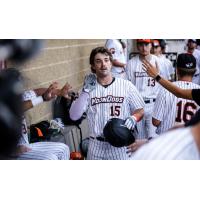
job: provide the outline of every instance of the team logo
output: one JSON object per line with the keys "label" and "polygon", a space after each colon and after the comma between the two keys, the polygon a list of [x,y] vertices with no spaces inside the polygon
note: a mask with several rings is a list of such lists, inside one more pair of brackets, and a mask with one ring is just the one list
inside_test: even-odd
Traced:
{"label": "team logo", "polygon": [[189,68],[193,67],[193,63],[188,63],[187,62],[186,67]]}
{"label": "team logo", "polygon": [[110,95],[108,95],[104,97],[95,97],[91,99],[91,105],[93,106],[97,104],[104,103],[123,103],[124,99],[124,97],[118,97]]}
{"label": "team logo", "polygon": [[145,72],[135,72],[135,77],[149,77],[147,73]]}

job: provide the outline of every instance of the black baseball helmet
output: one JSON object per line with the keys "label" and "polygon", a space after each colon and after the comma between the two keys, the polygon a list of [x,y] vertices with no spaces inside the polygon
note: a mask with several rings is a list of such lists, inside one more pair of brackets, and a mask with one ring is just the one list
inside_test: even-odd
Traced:
{"label": "black baseball helmet", "polygon": [[109,120],[108,121],[105,126],[103,130],[103,132],[104,136],[109,143],[113,146],[116,147],[120,147],[127,146],[135,142],[135,138],[133,134],[134,132],[128,129],[124,124],[125,124],[125,120],[118,118],[113,118]]}

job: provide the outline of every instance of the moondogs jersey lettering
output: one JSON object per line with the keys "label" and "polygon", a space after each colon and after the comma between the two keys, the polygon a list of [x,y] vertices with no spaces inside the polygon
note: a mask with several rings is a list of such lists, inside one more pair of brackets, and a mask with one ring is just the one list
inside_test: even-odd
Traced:
{"label": "moondogs jersey lettering", "polygon": [[[196,112],[199,108],[199,106],[192,100],[188,100],[180,98],[178,98],[174,95],[163,88],[161,88],[161,90],[158,95],[154,106],[153,117],[161,122],[157,129],[157,134],[161,134],[163,133],[174,126],[178,125],[183,124],[191,119],[191,118]],[[183,89],[193,89],[200,88],[200,86],[191,82],[182,81],[178,81],[173,83],[175,84],[175,85]]]}
{"label": "moondogs jersey lettering", "polygon": [[[136,87],[139,91],[141,95],[144,99],[151,99],[156,98],[158,91],[159,87],[160,87],[158,83],[152,78],[143,70],[143,66],[141,61],[139,57],[139,55],[137,55],[134,57],[128,62],[126,70],[128,80],[130,80]],[[154,66],[156,66],[156,62],[157,63],[159,67],[159,62],[157,57],[153,55],[151,55],[151,58],[150,63]]]}
{"label": "moondogs jersey lettering", "polygon": [[91,92],[87,107],[88,107],[87,113],[88,117],[89,130],[91,131],[90,135],[95,137],[103,134],[102,132],[105,125],[109,119],[114,118],[118,118],[125,119],[130,116],[133,111],[137,109],[140,109],[144,107],[144,102],[141,96],[136,88],[130,81],[124,80],[120,78],[115,78],[114,82],[110,86],[104,87],[97,83],[96,89]]}

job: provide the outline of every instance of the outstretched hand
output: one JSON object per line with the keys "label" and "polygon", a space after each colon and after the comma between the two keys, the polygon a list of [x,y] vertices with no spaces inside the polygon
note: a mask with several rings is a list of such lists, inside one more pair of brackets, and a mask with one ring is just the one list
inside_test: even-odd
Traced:
{"label": "outstretched hand", "polygon": [[55,82],[51,84],[48,89],[44,92],[42,96],[44,101],[48,101],[56,97],[57,95],[56,91],[58,87],[58,83],[56,82]]}
{"label": "outstretched hand", "polygon": [[154,78],[159,74],[159,70],[157,62],[156,61],[156,66],[153,66],[150,62],[145,59],[142,61],[143,69],[150,77]]}
{"label": "outstretched hand", "polygon": [[84,81],[83,90],[84,92],[88,92],[88,93],[95,89],[96,87],[97,82],[96,75],[92,73],[88,75],[87,74]]}
{"label": "outstretched hand", "polygon": [[68,83],[66,83],[62,88],[61,90],[60,88],[59,95],[59,96],[63,96],[63,97],[68,99],[72,98],[69,96],[69,92],[72,91],[72,86]]}

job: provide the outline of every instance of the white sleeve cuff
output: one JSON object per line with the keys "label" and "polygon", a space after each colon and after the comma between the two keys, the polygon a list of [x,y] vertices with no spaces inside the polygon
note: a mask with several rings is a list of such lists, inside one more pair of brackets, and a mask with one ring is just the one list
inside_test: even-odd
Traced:
{"label": "white sleeve cuff", "polygon": [[39,96],[31,100],[33,107],[43,102],[43,100],[42,96]]}

